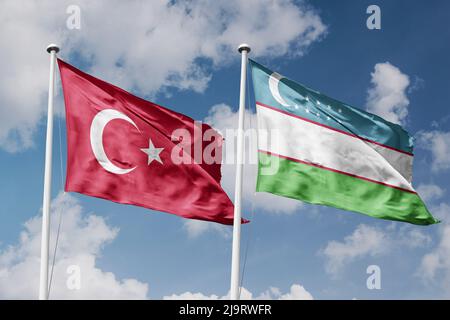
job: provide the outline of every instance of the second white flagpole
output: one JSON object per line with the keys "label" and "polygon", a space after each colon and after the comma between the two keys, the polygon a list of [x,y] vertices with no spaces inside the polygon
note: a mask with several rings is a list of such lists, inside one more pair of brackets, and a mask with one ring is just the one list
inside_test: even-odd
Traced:
{"label": "second white flagpole", "polygon": [[230,295],[230,300],[239,300],[240,259],[240,242],[241,220],[242,183],[243,164],[244,156],[244,120],[245,110],[246,88],[247,63],[248,59],[247,56],[251,49],[247,44],[241,44],[238,48],[238,50],[241,54],[241,68],[240,89],[239,112],[237,143],[236,170],[235,191],[234,211],[233,230],[232,253],[231,278]]}
{"label": "second white flagpole", "polygon": [[50,55],[50,74],[49,81],[48,104],[47,124],[46,141],[45,162],[44,181],[43,204],[41,247],[40,268],[39,300],[48,300],[48,269],[49,247],[50,210],[51,189],[52,169],[52,155],[53,133],[53,106],[54,96],[55,78],[56,56],[57,52],[59,52],[59,48],[56,44],[51,44],[47,47],[47,51]]}

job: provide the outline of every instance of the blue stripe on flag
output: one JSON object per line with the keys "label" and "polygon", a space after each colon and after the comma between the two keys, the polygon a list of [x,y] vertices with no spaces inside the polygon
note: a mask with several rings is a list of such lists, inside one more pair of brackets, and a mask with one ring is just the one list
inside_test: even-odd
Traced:
{"label": "blue stripe on flag", "polygon": [[389,122],[380,117],[336,100],[284,77],[277,83],[276,76],[272,81],[272,89],[269,85],[269,78],[274,72],[250,59],[249,58],[253,77],[253,82],[256,102],[264,104],[312,121],[362,138],[403,152],[412,154],[413,150],[413,141],[409,134],[400,125]]}

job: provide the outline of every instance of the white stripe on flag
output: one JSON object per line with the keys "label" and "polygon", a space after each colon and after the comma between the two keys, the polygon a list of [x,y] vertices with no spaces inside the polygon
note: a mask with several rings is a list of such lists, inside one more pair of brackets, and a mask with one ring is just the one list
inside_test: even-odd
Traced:
{"label": "white stripe on flag", "polygon": [[[311,163],[383,183],[412,191],[414,190],[409,182],[400,172],[409,178],[411,170],[412,156],[364,141],[360,139],[344,134],[262,106],[257,105],[258,126],[259,130],[258,149],[294,159]],[[270,142],[265,132],[271,134]]]}

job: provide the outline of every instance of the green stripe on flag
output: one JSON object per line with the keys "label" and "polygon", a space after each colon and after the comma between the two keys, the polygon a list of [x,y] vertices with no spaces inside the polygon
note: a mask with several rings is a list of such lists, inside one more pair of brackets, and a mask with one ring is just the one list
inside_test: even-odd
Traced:
{"label": "green stripe on flag", "polygon": [[[377,218],[407,222],[420,225],[427,225],[440,222],[433,217],[417,194],[397,189],[328,170],[259,152],[259,164],[257,186],[257,191],[271,193],[315,204],[325,205],[365,214]],[[278,169],[274,175],[264,175],[263,171],[268,171],[273,161],[278,161]]]}

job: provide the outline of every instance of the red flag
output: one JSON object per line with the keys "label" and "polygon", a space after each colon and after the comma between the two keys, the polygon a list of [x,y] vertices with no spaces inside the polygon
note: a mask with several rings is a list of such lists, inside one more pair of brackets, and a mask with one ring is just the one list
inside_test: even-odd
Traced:
{"label": "red flag", "polygon": [[[65,191],[72,191],[121,203],[136,205],[189,218],[219,222],[225,224],[233,224],[233,204],[220,185],[220,172],[222,137],[206,124],[199,125],[193,119],[137,97],[117,87],[89,75],[58,59],[64,93],[66,116],[68,155]],[[211,155],[210,159],[205,159],[204,155]]]}

